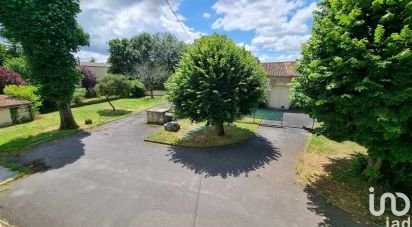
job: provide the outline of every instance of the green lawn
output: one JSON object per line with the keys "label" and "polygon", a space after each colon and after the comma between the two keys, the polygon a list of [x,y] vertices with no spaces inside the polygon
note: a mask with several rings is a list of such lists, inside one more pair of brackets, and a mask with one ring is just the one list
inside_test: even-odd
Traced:
{"label": "green lawn", "polygon": [[378,199],[382,193],[391,190],[382,185],[373,183],[368,183],[367,179],[363,178],[361,175],[360,163],[367,163],[361,162],[365,157],[367,153],[366,149],[356,143],[348,141],[342,142],[337,142],[323,136],[311,135],[309,146],[306,152],[302,154],[297,170],[301,178],[303,184],[308,184],[312,187],[316,188],[317,191],[331,202],[351,213],[362,220],[367,220],[381,224],[385,224],[385,217],[389,216],[392,221],[394,217],[389,211],[379,217],[372,216],[369,212],[369,187],[373,186],[375,189],[375,193]]}
{"label": "green lawn", "polygon": [[[52,113],[41,115],[34,121],[27,123],[1,128],[0,129],[0,156],[2,156],[25,149],[42,142],[51,140],[74,133],[78,130],[58,130],[59,124],[59,116],[58,112],[52,112]],[[164,97],[156,97],[152,100],[150,97],[134,99],[131,98],[112,101],[117,110],[116,112],[112,112],[109,103],[102,103],[84,106],[72,109],[75,118],[80,127],[80,130],[88,128],[123,117],[165,102]],[[85,125],[84,123],[85,119],[93,119],[93,125]]]}
{"label": "green lawn", "polygon": [[151,134],[147,137],[147,141],[159,142],[169,144],[192,147],[206,147],[219,146],[224,145],[231,144],[243,141],[254,135],[259,126],[260,120],[256,120],[255,124],[245,122],[252,122],[252,119],[247,120],[247,119],[242,122],[236,122],[230,125],[225,125],[225,136],[220,137],[215,134],[214,128],[209,126],[205,126],[205,122],[199,123],[191,123],[188,119],[180,120],[179,121],[181,128],[178,132],[173,132],[165,131],[162,126],[158,131]]}

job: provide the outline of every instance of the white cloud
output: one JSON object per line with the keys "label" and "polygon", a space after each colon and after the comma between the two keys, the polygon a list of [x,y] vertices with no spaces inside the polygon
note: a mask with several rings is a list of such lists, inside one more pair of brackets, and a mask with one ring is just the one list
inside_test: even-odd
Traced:
{"label": "white cloud", "polygon": [[204,18],[208,19],[209,17],[210,19],[211,15],[210,13],[205,13],[207,12],[203,13],[202,17],[203,15],[203,19]]}
{"label": "white cloud", "polygon": [[258,58],[260,61],[261,62],[270,62],[274,60],[273,57],[271,57],[267,55],[263,54],[264,55],[259,55]]}
{"label": "white cloud", "polygon": [[257,51],[257,47],[256,47],[252,45],[247,44],[243,42],[238,43],[236,44],[241,47],[245,47],[245,49],[252,52]]}
{"label": "white cloud", "polygon": [[274,61],[293,61],[300,58],[302,56],[299,54],[281,54],[283,55],[279,55],[274,57]]}
{"label": "white cloud", "polygon": [[[144,32],[155,33],[168,31],[175,35],[178,39],[189,42],[190,40],[185,32],[167,5],[165,1],[161,0],[154,1],[152,0],[82,0],[81,5],[82,12],[79,16],[78,19],[84,30],[90,34],[90,47],[85,47],[77,55],[90,59],[93,55],[96,59],[108,55],[108,41],[115,38],[129,38],[139,33]],[[174,10],[177,14],[185,29],[193,40],[203,34],[192,29],[184,24],[185,19],[182,15],[178,14],[178,9],[180,1],[173,1],[172,6]]]}
{"label": "white cloud", "polygon": [[108,54],[102,54],[97,52],[82,50],[78,52],[74,55],[80,59],[80,61],[90,61],[93,57],[96,61],[97,62],[102,62],[102,63],[106,62],[108,57],[109,57]]}
{"label": "white cloud", "polygon": [[289,54],[279,54],[267,53],[259,54],[259,52],[256,56],[258,57],[261,62],[274,62],[291,61],[295,61],[295,60],[300,58],[301,56],[301,55],[297,53]]}
{"label": "white cloud", "polygon": [[261,1],[247,0],[237,1],[235,5],[231,0],[219,0],[214,4],[213,8],[220,17],[212,24],[212,29],[222,29],[226,31],[240,30],[241,31],[255,31],[255,36],[252,40],[251,45],[260,48],[265,48],[277,51],[289,51],[298,52],[302,43],[308,40],[310,36],[309,34],[310,28],[307,24],[312,17],[312,12],[316,7],[316,3],[306,4],[304,0],[261,0]]}

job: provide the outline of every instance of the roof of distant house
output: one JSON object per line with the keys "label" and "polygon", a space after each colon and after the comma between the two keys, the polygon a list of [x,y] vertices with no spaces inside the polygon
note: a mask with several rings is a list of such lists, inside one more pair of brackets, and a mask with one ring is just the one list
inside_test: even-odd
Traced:
{"label": "roof of distant house", "polygon": [[22,99],[21,99],[6,95],[0,95],[0,108],[12,107],[24,105],[30,105],[31,103],[32,102]]}
{"label": "roof of distant house", "polygon": [[81,67],[82,66],[91,67],[110,67],[110,64],[106,63],[92,62],[80,62]]}
{"label": "roof of distant house", "polygon": [[299,75],[294,69],[294,66],[295,62],[293,61],[287,61],[283,62],[272,62],[262,63],[262,65],[264,68],[267,74],[267,76],[272,77],[295,77]]}

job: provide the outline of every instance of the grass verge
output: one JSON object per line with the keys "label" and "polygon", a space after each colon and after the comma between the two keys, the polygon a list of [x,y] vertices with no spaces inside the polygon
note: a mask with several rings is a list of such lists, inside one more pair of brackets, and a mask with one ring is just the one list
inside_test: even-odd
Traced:
{"label": "grass verge", "polygon": [[[372,216],[369,211],[369,187],[375,187],[375,198],[379,199],[381,194],[389,190],[380,185],[370,184],[361,175],[361,166],[359,162],[364,159],[367,151],[365,148],[355,143],[347,141],[340,143],[329,139],[323,136],[311,135],[307,150],[301,157],[297,169],[300,176],[299,182],[306,185],[314,188],[324,197],[332,203],[345,210],[361,220],[384,225],[387,217],[391,220],[404,220],[401,218],[393,216],[388,206],[385,214],[379,217]],[[378,205],[378,199],[374,202]]]}
{"label": "grass verge", "polygon": [[5,167],[17,173],[17,176],[14,178],[18,178],[20,177],[28,174],[31,173],[31,169],[28,167],[24,165],[16,163],[4,161],[5,160],[1,160],[0,163],[0,165]]}
{"label": "grass verge", "polygon": [[[42,142],[53,140],[64,136],[72,134],[78,130],[59,130],[59,112],[53,112],[48,114],[40,115],[36,120],[27,123],[0,128],[0,156],[3,156],[18,152],[31,147]],[[164,97],[156,97],[152,99],[148,97],[133,99],[134,98],[121,99],[112,101],[113,104],[118,110],[114,112],[110,110],[110,107],[108,103],[102,103],[84,106],[72,109],[75,118],[80,127],[79,130],[85,129],[127,116],[133,113],[138,112],[165,102]],[[94,123],[90,125],[84,124],[86,119],[91,119]]]}
{"label": "grass verge", "polygon": [[247,139],[254,135],[259,126],[260,120],[255,120],[255,124],[252,119],[245,118],[240,122],[236,122],[233,124],[229,124],[225,125],[225,136],[220,137],[216,135],[213,127],[205,126],[205,122],[197,123],[191,123],[188,119],[178,120],[181,128],[178,132],[170,132],[163,129],[163,127],[157,131],[149,135],[146,140],[148,141],[190,147],[210,147],[226,145],[236,143],[238,143]]}

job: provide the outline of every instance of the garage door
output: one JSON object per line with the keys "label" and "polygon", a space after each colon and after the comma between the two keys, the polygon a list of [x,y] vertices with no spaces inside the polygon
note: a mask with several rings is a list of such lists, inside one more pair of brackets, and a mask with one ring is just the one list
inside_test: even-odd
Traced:
{"label": "garage door", "polygon": [[282,108],[282,106],[286,109],[288,109],[290,105],[288,97],[289,93],[289,88],[284,86],[274,86],[271,91],[270,93],[269,100],[269,107],[274,108]]}

